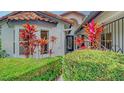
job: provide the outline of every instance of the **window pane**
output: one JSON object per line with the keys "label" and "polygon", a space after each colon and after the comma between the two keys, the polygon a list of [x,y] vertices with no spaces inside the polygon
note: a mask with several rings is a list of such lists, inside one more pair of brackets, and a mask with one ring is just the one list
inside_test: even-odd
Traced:
{"label": "window pane", "polygon": [[20,35],[23,30],[24,29],[20,29],[19,32],[19,41],[24,41],[22,40],[24,39],[20,38]]}
{"label": "window pane", "polygon": [[[24,47],[19,45],[19,55],[24,55]],[[23,40],[19,37],[19,43],[22,42],[24,42],[24,40]],[[23,32],[23,29],[20,29],[19,32],[19,36],[21,32],[22,30]]]}
{"label": "window pane", "polygon": [[19,55],[23,55],[24,53],[24,48],[21,46],[19,46]]}
{"label": "window pane", "polygon": [[15,54],[15,30],[13,30],[13,54]]}
{"label": "window pane", "polygon": [[111,27],[112,29],[111,24],[108,25],[106,25],[104,29],[104,33],[102,33],[101,38],[101,45],[103,45],[100,47],[104,48],[102,46],[107,47],[105,48],[110,49],[111,49],[112,45],[112,32],[110,31],[112,31]]}
{"label": "window pane", "polygon": [[[41,34],[41,38],[44,38],[48,40],[48,31],[43,31],[42,29]],[[44,54],[48,53],[48,45],[49,44],[45,45]]]}
{"label": "window pane", "polygon": [[48,31],[41,31],[41,38],[43,38],[48,39]]}

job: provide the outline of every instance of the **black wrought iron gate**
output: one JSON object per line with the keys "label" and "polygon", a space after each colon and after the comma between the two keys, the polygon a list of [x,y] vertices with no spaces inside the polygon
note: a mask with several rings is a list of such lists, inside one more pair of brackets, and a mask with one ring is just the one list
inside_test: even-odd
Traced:
{"label": "black wrought iron gate", "polygon": [[66,38],[66,53],[70,52],[74,50],[74,36],[72,35],[67,35]]}

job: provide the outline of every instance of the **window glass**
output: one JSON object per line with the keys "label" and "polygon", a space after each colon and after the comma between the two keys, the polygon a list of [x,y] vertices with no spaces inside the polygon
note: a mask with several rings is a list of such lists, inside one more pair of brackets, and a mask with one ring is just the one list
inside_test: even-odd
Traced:
{"label": "window glass", "polygon": [[[48,40],[48,31],[46,31],[42,30],[41,33],[41,38],[44,38]],[[44,52],[44,54],[48,53],[48,45],[49,44],[45,45]]]}
{"label": "window glass", "polygon": [[[106,25],[103,32],[105,33],[102,33],[101,38],[101,46],[102,48],[106,47],[104,48],[111,49],[112,47],[112,33],[110,27],[107,25]],[[104,46],[105,47],[103,47],[103,46]]]}
{"label": "window glass", "polygon": [[[19,45],[19,55],[24,55],[24,47]],[[24,40],[19,37],[19,43],[22,42],[24,42]],[[23,29],[20,29],[19,32],[19,36],[22,30],[23,32]]]}

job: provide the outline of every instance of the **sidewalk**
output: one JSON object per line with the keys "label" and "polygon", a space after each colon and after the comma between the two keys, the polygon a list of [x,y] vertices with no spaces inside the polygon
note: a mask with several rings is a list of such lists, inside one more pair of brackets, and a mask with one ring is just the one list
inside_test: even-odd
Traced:
{"label": "sidewalk", "polygon": [[62,77],[62,75],[60,76],[55,80],[58,81],[64,81]]}

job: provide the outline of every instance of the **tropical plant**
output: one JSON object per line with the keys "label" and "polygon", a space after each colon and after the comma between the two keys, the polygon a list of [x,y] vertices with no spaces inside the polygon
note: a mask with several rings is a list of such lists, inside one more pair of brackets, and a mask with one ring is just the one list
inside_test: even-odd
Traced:
{"label": "tropical plant", "polygon": [[5,50],[0,50],[0,58],[4,58],[9,56],[9,54],[7,54]]}
{"label": "tropical plant", "polygon": [[89,42],[91,43],[91,47],[96,49],[97,47],[98,49],[100,44],[99,43],[101,34],[103,31],[104,25],[102,24],[103,25],[98,25],[98,24],[93,21],[95,20],[92,20],[91,23],[84,25],[83,25],[85,32],[85,33],[88,37]]}
{"label": "tropical plant", "polygon": [[20,32],[20,36],[19,34],[20,39],[22,39],[21,43],[20,41],[20,47],[21,45],[24,49],[24,54],[26,57],[27,59],[31,54],[33,57],[33,54],[37,44],[36,40],[37,38],[36,39],[36,34],[34,33],[38,32],[36,30],[36,25],[31,25],[28,23],[24,24],[23,23],[24,30],[21,30]]}
{"label": "tropical plant", "polygon": [[38,47],[42,47],[40,49],[40,51],[43,57],[43,55],[45,51],[45,47],[48,43],[48,40],[44,38],[39,39],[37,40],[38,42]]}
{"label": "tropical plant", "polygon": [[77,37],[75,41],[76,45],[80,48],[78,49],[86,48],[84,47],[86,46],[81,44],[84,43],[84,38],[80,37]]}

